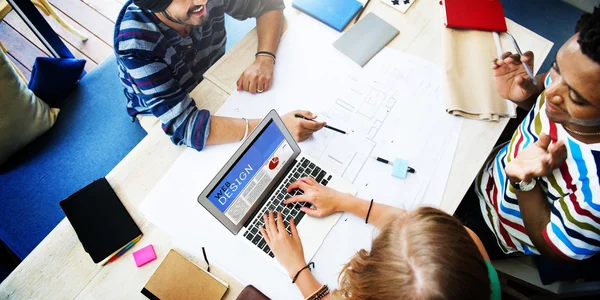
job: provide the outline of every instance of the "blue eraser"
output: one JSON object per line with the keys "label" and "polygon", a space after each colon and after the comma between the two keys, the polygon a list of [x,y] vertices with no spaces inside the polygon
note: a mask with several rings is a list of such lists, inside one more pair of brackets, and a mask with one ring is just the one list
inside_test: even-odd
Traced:
{"label": "blue eraser", "polygon": [[394,162],[392,174],[392,176],[403,179],[405,179],[408,171],[408,161],[404,159],[398,158],[396,158]]}

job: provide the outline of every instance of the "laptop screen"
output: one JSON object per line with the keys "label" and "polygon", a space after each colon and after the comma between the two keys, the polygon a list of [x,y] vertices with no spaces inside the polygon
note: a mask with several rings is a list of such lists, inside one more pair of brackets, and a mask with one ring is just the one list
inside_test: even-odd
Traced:
{"label": "laptop screen", "polygon": [[253,142],[227,172],[223,178],[208,195],[209,201],[223,213],[232,222],[237,226],[240,221],[248,212],[252,206],[258,199],[278,173],[282,171],[282,168],[292,156],[294,152],[275,122],[271,121],[256,138]]}

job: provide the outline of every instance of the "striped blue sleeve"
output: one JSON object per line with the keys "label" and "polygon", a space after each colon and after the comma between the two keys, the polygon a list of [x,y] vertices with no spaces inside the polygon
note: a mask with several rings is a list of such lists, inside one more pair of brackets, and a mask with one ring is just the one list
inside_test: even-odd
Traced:
{"label": "striped blue sleeve", "polygon": [[131,83],[132,88],[142,104],[149,108],[153,115],[161,121],[163,130],[169,135],[172,142],[177,145],[185,145],[199,151],[204,148],[209,132],[210,112],[206,110],[201,110],[196,107],[194,101],[173,77],[171,72],[165,62],[121,55],[119,59],[126,70],[128,79]]}
{"label": "striped blue sleeve", "polygon": [[551,209],[551,220],[542,233],[545,240],[552,249],[560,256],[567,260],[571,260],[580,261],[591,257],[600,252],[600,216],[599,205],[592,200],[592,194],[596,195],[600,194],[600,190],[596,187],[586,195],[586,189],[581,187],[584,185],[580,183],[578,189],[572,193],[555,201]]}

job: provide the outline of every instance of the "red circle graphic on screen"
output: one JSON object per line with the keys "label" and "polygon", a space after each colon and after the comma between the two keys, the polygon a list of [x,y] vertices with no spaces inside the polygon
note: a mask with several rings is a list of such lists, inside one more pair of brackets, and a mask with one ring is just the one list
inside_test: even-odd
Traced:
{"label": "red circle graphic on screen", "polygon": [[279,158],[278,157],[274,157],[270,160],[269,165],[269,169],[272,170],[276,168],[278,166],[279,162]]}

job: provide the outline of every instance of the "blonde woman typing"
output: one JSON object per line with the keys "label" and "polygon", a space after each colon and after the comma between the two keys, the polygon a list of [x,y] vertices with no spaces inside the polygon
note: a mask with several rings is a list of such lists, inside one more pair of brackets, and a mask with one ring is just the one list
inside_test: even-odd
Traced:
{"label": "blonde woman typing", "polygon": [[341,193],[321,185],[311,178],[302,178],[289,186],[289,191],[297,188],[303,190],[304,194],[288,199],[284,203],[305,202],[312,204],[313,208],[302,208],[305,213],[314,217],[323,217],[336,212],[348,212],[365,219],[381,231],[374,240],[370,251],[361,250],[344,266],[339,278],[339,289],[329,292],[328,287],[319,283],[310,271],[304,258],[302,246],[294,221],[290,219],[290,233],[287,232],[281,220],[282,214],[277,212],[277,218],[272,211],[265,218],[265,227],[260,229],[268,244],[277,259],[284,267],[305,298],[310,299],[500,299],[500,288],[496,272],[489,263],[489,258],[478,237],[453,217],[437,209],[424,207],[412,211],[408,211],[360,199],[351,195]]}

